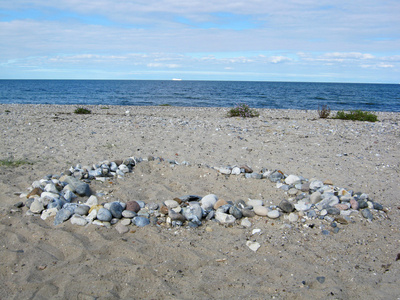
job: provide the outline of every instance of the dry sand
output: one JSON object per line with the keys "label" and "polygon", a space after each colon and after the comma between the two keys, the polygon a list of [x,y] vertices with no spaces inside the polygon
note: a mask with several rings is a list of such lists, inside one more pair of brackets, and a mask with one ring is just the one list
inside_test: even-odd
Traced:
{"label": "dry sand", "polygon": [[[380,121],[375,123],[320,119],[315,111],[259,110],[261,117],[252,119],[226,118],[227,109],[216,108],[140,107],[87,107],[93,111],[91,115],[77,115],[73,113],[75,106],[19,105],[0,105],[0,159],[28,160],[33,163],[16,167],[0,166],[0,239],[1,243],[0,280],[0,299],[225,299],[229,298],[276,299],[399,299],[400,260],[396,260],[400,249],[399,219],[400,113],[377,113]],[[205,195],[213,193],[226,200],[261,199],[276,205],[287,196],[267,180],[252,180],[233,176],[226,178],[206,166],[247,164],[257,171],[264,167],[310,178],[329,179],[337,186],[367,193],[389,210],[387,215],[380,214],[372,223],[355,214],[353,224],[341,225],[338,234],[322,235],[319,225],[329,223],[316,220],[314,228],[304,227],[302,223],[292,224],[292,229],[281,229],[281,225],[289,222],[283,216],[278,220],[256,217],[251,228],[225,227],[211,221],[197,229],[152,227],[135,228],[122,236],[112,229],[97,226],[78,227],[66,222],[54,228],[51,219],[44,221],[37,217],[25,216],[26,207],[20,212],[11,212],[13,204],[22,200],[13,193],[26,192],[31,183],[48,174],[58,174],[75,164],[91,164],[108,159],[123,159],[131,156],[144,157],[150,155],[190,162],[191,166],[171,166],[166,163],[142,162],[124,179],[112,183],[93,183],[93,190],[109,192],[109,199],[160,201],[189,194]],[[252,251],[245,244],[248,239],[262,244],[256,253]],[[261,235],[250,236],[253,228],[261,229]],[[325,277],[321,284],[316,277]]]}

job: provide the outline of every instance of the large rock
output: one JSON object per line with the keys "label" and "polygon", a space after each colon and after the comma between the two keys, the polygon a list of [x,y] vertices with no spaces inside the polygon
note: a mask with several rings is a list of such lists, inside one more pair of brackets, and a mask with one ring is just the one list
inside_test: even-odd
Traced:
{"label": "large rock", "polygon": [[201,206],[205,211],[207,211],[214,208],[215,203],[218,201],[218,197],[217,196],[213,194],[210,194],[205,196],[200,200]]}

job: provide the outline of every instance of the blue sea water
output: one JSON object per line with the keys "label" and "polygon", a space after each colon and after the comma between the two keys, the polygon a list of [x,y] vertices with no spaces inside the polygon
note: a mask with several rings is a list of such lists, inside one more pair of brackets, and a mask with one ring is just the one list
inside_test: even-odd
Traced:
{"label": "blue sea water", "polygon": [[154,106],[165,104],[176,106],[207,107],[233,107],[238,103],[245,103],[254,108],[295,109],[299,110],[316,109],[324,104],[333,110],[352,110],[357,109],[373,111],[385,111],[400,112],[400,84],[374,84],[328,83],[276,82],[220,81],[205,81],[119,80],[0,80],[0,103],[37,104],[103,105],[127,105]]}

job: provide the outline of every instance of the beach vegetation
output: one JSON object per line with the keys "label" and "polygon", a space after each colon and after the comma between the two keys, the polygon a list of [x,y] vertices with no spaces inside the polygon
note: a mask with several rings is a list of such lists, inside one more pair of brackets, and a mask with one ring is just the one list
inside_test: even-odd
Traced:
{"label": "beach vegetation", "polygon": [[158,106],[163,106],[168,107],[173,105],[169,104],[165,103],[167,104],[161,104]]}
{"label": "beach vegetation", "polygon": [[346,120],[361,121],[375,122],[379,120],[378,119],[377,117],[374,113],[370,112],[367,112],[359,110],[352,110],[354,111],[346,112],[342,111],[338,111],[335,117],[333,118],[338,119]]}
{"label": "beach vegetation", "polygon": [[230,109],[228,112],[228,117],[236,117],[249,118],[258,117],[259,115],[258,111],[249,107],[250,106],[244,103],[237,103],[235,107]]}
{"label": "beach vegetation", "polygon": [[322,105],[322,106],[318,108],[318,113],[320,118],[328,118],[330,114],[330,108],[326,105]]}
{"label": "beach vegetation", "polygon": [[33,163],[27,160],[22,159],[18,159],[16,160],[12,158],[9,158],[5,159],[0,159],[0,166],[9,167],[18,167],[22,165],[29,165],[33,164]]}
{"label": "beach vegetation", "polygon": [[75,114],[91,114],[91,111],[88,109],[81,107],[77,107],[74,111]]}
{"label": "beach vegetation", "polygon": [[104,107],[101,107],[101,109],[108,109],[110,108],[106,106],[102,106]]}

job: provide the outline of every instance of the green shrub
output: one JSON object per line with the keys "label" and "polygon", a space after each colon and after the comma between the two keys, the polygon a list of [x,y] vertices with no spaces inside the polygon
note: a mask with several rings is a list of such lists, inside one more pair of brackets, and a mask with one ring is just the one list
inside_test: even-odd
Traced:
{"label": "green shrub", "polygon": [[88,109],[81,107],[77,107],[74,112],[76,114],[91,114],[91,111]]}
{"label": "green shrub", "polygon": [[338,111],[336,116],[335,119],[351,120],[356,121],[363,121],[374,122],[378,121],[378,119],[376,115],[370,112],[366,112],[359,110],[355,110],[348,112],[349,113],[342,111]]}
{"label": "green shrub", "polygon": [[230,109],[228,113],[228,117],[237,117],[248,118],[257,117],[260,115],[259,114],[255,109],[251,109],[247,104],[243,103],[238,103],[234,108]]}

